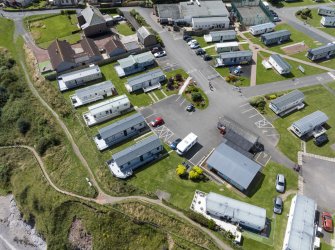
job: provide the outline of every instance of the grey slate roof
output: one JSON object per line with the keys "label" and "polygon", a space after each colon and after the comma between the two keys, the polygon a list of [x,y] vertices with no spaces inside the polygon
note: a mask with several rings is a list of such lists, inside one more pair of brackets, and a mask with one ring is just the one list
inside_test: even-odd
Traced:
{"label": "grey slate roof", "polygon": [[130,102],[127,96],[124,94],[125,95],[118,96],[108,100],[103,101],[93,105],[89,106],[88,109],[91,114],[91,115],[95,115],[99,113],[104,112],[108,110],[122,106],[126,104],[128,105]]}
{"label": "grey slate roof", "polygon": [[113,155],[112,158],[116,163],[119,167],[130,161],[146,153],[151,151],[156,148],[162,146],[162,144],[158,136],[157,135],[153,135],[149,137],[142,140],[138,142],[134,145],[127,148]]}
{"label": "grey slate roof", "polygon": [[327,6],[320,6],[319,9],[333,11],[335,11],[335,9],[331,7]]}
{"label": "grey slate roof", "polygon": [[253,52],[249,50],[245,50],[243,51],[239,51],[227,52],[219,54],[219,57],[223,59],[233,58],[246,57],[252,57]]}
{"label": "grey slate roof", "polygon": [[145,124],[145,120],[144,117],[139,113],[137,113],[118,121],[100,129],[99,128],[99,133],[102,139],[104,139],[104,140],[112,136],[113,135],[117,134],[138,124],[144,122]]}
{"label": "grey slate roof", "polygon": [[261,37],[266,39],[270,39],[279,38],[284,36],[291,35],[291,32],[287,30],[278,30],[280,31],[276,31],[268,33],[262,34]]}
{"label": "grey slate roof", "polygon": [[157,70],[150,71],[146,73],[130,78],[128,78],[127,83],[129,86],[133,86],[144,82],[149,80],[154,79],[165,75],[161,69],[155,69]]}
{"label": "grey slate roof", "polygon": [[258,172],[261,168],[261,166],[255,162],[251,160],[242,154],[230,147],[224,143],[221,143],[215,150],[212,154],[207,161],[207,163],[209,166],[214,168],[241,186],[245,189],[247,189],[254,178]]}
{"label": "grey slate roof", "polygon": [[279,97],[271,101],[271,104],[275,106],[276,107],[280,110],[284,107],[291,103],[293,103],[298,100],[302,98],[304,98],[304,94],[300,91],[298,90],[294,90],[289,93]]}
{"label": "grey slate roof", "polygon": [[283,248],[287,249],[298,250],[313,249],[314,237],[314,225],[315,213],[317,206],[315,201],[305,196],[301,195],[296,195],[295,205],[294,202],[294,197],[292,201],[289,220],[287,225],[285,239]]}
{"label": "grey slate roof", "polygon": [[229,21],[229,18],[225,16],[226,17],[201,17],[193,18],[193,22],[196,24],[206,23],[210,22],[214,23],[224,21]]}
{"label": "grey slate roof", "polygon": [[267,22],[269,23],[265,23],[257,25],[252,26],[249,28],[254,30],[254,31],[258,30],[262,30],[268,28],[274,28],[275,26],[275,24],[271,22]]}
{"label": "grey slate roof", "polygon": [[256,206],[240,201],[221,195],[211,192],[206,195],[206,211],[209,210],[213,213],[217,214],[218,217],[222,216],[222,217],[226,216],[233,219],[233,221],[242,221],[247,223],[253,225],[254,228],[261,230],[265,227],[266,219],[266,209]]}
{"label": "grey slate roof", "polygon": [[221,16],[228,16],[229,14],[228,10],[227,9],[222,1],[200,1],[201,5],[199,7],[195,2],[195,0],[193,4],[189,4],[189,2],[180,2],[179,5],[180,10],[181,14],[184,18],[191,17],[200,17]]}
{"label": "grey slate roof", "polygon": [[162,18],[171,18],[175,20],[181,18],[179,7],[179,4],[157,4],[157,8],[159,17]]}
{"label": "grey slate roof", "polygon": [[150,51],[147,52],[135,55],[130,55],[129,57],[122,59],[118,60],[118,62],[121,68],[126,68],[131,66],[135,64],[136,63],[140,64],[144,62],[154,60],[154,57]]}
{"label": "grey slate roof", "polygon": [[74,71],[60,75],[58,78],[62,78],[65,82],[75,79],[77,79],[81,77],[84,77],[90,75],[96,74],[101,72],[99,66],[95,65],[94,66],[90,67],[92,66],[86,68],[75,71]]}
{"label": "grey slate roof", "polygon": [[113,89],[115,88],[112,82],[108,80],[109,81],[106,81],[96,84],[83,88],[79,89],[75,91],[75,95],[80,99],[83,97],[100,90],[107,89]]}
{"label": "grey slate roof", "polygon": [[298,128],[301,132],[303,134],[312,130],[318,126],[323,124],[323,123],[327,122],[328,118],[328,116],[324,113],[320,111],[316,111],[308,115],[293,123],[292,125]]}
{"label": "grey slate roof", "polygon": [[330,43],[319,47],[308,50],[308,52],[314,55],[316,55],[331,51],[334,51],[335,49],[335,45],[334,43]]}
{"label": "grey slate roof", "polygon": [[92,6],[87,6],[83,11],[82,9],[81,14],[84,18],[86,22],[83,26],[86,28],[86,27],[95,25],[103,23],[107,23],[106,22],[103,16],[100,11],[96,7]]}
{"label": "grey slate roof", "polygon": [[290,70],[292,68],[290,64],[283,59],[279,54],[274,54],[270,56],[282,69],[286,70]]}
{"label": "grey slate roof", "polygon": [[232,30],[225,30],[223,31],[213,31],[209,32],[209,35],[213,36],[211,37],[221,36],[230,35],[228,36],[235,35],[236,37],[236,31]]}

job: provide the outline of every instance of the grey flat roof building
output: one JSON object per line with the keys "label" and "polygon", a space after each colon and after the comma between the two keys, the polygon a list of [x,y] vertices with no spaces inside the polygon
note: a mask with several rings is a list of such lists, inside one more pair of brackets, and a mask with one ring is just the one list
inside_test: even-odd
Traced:
{"label": "grey flat roof building", "polygon": [[81,99],[86,96],[92,93],[98,92],[100,90],[109,89],[113,89],[115,88],[112,82],[108,80],[109,81],[106,81],[96,84],[80,89],[79,89],[75,91],[75,95],[80,99]]}
{"label": "grey flat roof building", "polygon": [[285,250],[289,249],[294,250],[310,250],[314,249],[315,231],[315,216],[317,205],[315,201],[305,196],[301,195],[296,195],[292,200],[286,230],[282,249]]}
{"label": "grey flat roof building", "polygon": [[212,155],[208,158],[207,162],[208,168],[213,168],[220,172],[229,182],[236,186],[241,190],[247,190],[249,186],[261,168],[261,166],[226,144],[222,143],[215,149]]}
{"label": "grey flat roof building", "polygon": [[161,69],[157,69],[157,70],[150,71],[146,73],[130,78],[128,78],[127,83],[131,88],[133,86],[139,84],[152,79],[157,78],[164,75],[163,71]]}
{"label": "grey flat roof building", "polygon": [[302,136],[312,131],[319,126],[320,126],[327,122],[328,120],[328,116],[324,113],[320,111],[316,111],[308,115],[293,123],[292,126],[294,129],[298,136]]}
{"label": "grey flat roof building", "polygon": [[293,104],[300,100],[302,100],[304,99],[304,95],[301,91],[297,90],[294,90],[287,94],[281,96],[271,101],[270,103],[275,109],[279,111],[278,113],[281,112],[285,111],[286,108],[290,108],[292,107],[291,104]]}
{"label": "grey flat roof building", "polygon": [[226,16],[230,15],[224,4],[222,1],[201,1],[200,7],[197,3],[189,4],[189,2],[181,2],[179,3],[181,15],[185,18],[192,17],[199,17],[220,16]]}
{"label": "grey flat roof building", "polygon": [[262,34],[261,37],[267,39],[267,40],[270,39],[279,38],[283,36],[291,35],[291,32],[287,30],[278,30],[280,31],[276,31],[268,33]]}
{"label": "grey flat roof building", "polygon": [[225,36],[233,36],[235,35],[236,37],[236,31],[232,30],[225,30],[223,31],[213,31],[209,32],[209,35],[213,36],[211,37],[215,37],[220,36],[218,37]]}
{"label": "grey flat roof building", "polygon": [[266,220],[266,209],[259,207],[243,202],[221,195],[211,192],[206,195],[206,212],[209,212],[210,214],[220,218],[221,217],[226,217],[230,218],[234,222],[238,222],[240,225],[245,226],[254,230],[260,231],[265,228]]}
{"label": "grey flat roof building", "polygon": [[242,57],[248,57],[252,56],[252,51],[248,50],[243,50],[245,51],[236,51],[223,53],[219,54],[219,57],[223,59],[233,58]]}

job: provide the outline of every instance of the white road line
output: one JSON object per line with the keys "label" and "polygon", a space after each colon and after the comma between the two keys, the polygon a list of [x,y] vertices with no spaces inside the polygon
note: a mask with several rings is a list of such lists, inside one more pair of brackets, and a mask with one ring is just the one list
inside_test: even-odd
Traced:
{"label": "white road line", "polygon": [[[200,149],[197,153],[192,156],[192,159],[191,157],[189,161],[191,162],[191,161],[200,151]],[[195,164],[193,163],[192,163],[193,165]]]}
{"label": "white road line", "polygon": [[279,136],[279,134],[268,134],[270,135],[265,135],[268,136]]}
{"label": "white road line", "polygon": [[145,117],[145,119],[146,119],[152,116],[157,115],[157,113],[154,113],[150,115]]}
{"label": "white road line", "polygon": [[181,95],[174,101],[177,102],[178,102],[180,98],[184,97]]}
{"label": "white road line", "polygon": [[267,161],[264,165],[264,168],[266,166],[272,157],[271,158],[271,154],[269,158]]}
{"label": "white road line", "polygon": [[249,105],[249,103],[245,103],[245,104],[239,106],[239,107],[243,107],[247,105]]}
{"label": "white road line", "polygon": [[251,116],[248,117],[250,118],[254,117],[260,114],[257,113]]}
{"label": "white road line", "polygon": [[167,94],[162,90],[164,89],[159,90],[162,92],[165,97],[167,97]]}
{"label": "white road line", "polygon": [[186,100],[185,98],[180,104],[181,107]]}
{"label": "white road line", "polygon": [[16,250],[18,249],[9,242],[0,234],[0,239],[12,250]]}
{"label": "white road line", "polygon": [[248,111],[254,110],[254,108],[250,108],[250,109],[243,111],[242,114],[245,113],[250,112]]}
{"label": "white road line", "polygon": [[330,72],[326,73],[333,78],[335,81],[335,76]]}

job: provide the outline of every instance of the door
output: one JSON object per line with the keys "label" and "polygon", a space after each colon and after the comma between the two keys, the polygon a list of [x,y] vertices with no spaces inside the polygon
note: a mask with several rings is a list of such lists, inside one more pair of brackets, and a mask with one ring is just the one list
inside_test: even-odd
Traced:
{"label": "door", "polygon": [[124,136],[127,136],[127,130],[124,130]]}

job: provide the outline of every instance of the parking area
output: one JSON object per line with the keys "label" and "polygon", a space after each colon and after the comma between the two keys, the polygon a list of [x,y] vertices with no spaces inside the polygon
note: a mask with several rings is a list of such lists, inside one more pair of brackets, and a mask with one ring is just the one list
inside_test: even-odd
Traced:
{"label": "parking area", "polygon": [[159,58],[156,58],[156,61],[159,66],[163,71],[167,71],[168,72],[180,68],[180,66],[176,63],[175,63],[170,59],[168,53],[167,55]]}

